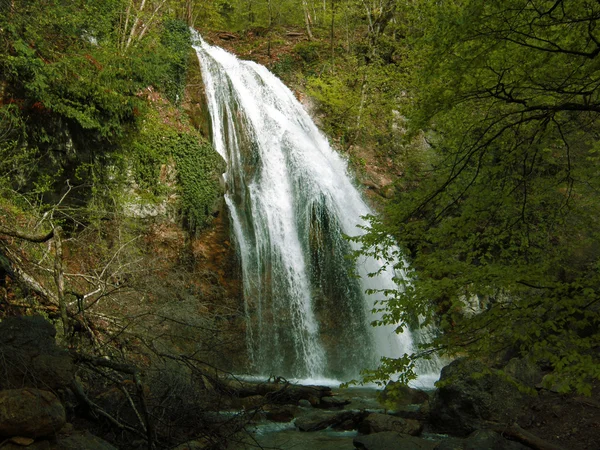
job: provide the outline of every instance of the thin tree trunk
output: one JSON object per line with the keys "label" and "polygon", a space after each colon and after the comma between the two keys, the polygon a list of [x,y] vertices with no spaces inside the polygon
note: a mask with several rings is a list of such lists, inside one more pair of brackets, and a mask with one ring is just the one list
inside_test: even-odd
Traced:
{"label": "thin tree trunk", "polygon": [[54,232],[55,260],[54,263],[54,276],[57,292],[57,297],[61,318],[63,325],[64,335],[68,337],[69,329],[69,324],[65,299],[64,292],[64,282],[63,259],[62,236],[61,238],[62,231],[62,227],[57,227],[53,230]]}
{"label": "thin tree trunk", "polygon": [[135,19],[130,32],[129,35],[127,42],[126,41],[125,49],[129,48],[130,45],[135,35],[135,32],[139,24],[140,20],[140,15],[142,12],[145,6],[146,0],[142,0],[142,2],[140,6],[139,11]]}
{"label": "thin tree trunk", "polygon": [[164,4],[165,4],[166,0],[163,0],[163,2],[157,6],[152,15],[145,24],[142,30],[138,36],[137,39],[138,41],[142,39],[145,34],[150,26],[152,24],[157,13]]}
{"label": "thin tree trunk", "polygon": [[335,12],[335,0],[331,0],[331,18],[330,41],[331,61],[332,69],[333,71],[334,61],[334,34]]}
{"label": "thin tree trunk", "polygon": [[307,2],[306,0],[303,0],[303,7],[305,20],[305,24],[309,40],[313,40],[314,39],[313,35],[311,31],[310,22],[310,15]]}

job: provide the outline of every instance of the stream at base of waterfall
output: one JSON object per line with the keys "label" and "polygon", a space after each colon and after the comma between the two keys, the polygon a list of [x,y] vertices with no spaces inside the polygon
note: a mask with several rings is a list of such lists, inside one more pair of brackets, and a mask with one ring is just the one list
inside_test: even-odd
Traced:
{"label": "stream at base of waterfall", "polygon": [[412,332],[395,333],[394,327],[371,327],[370,322],[379,318],[371,312],[377,297],[364,294],[367,289],[392,289],[397,288],[392,270],[385,270],[377,277],[368,277],[382,267],[382,261],[364,257],[357,265],[347,256],[357,247],[343,237],[364,233],[360,226],[367,225],[363,217],[372,213],[349,176],[346,161],[335,151],[288,88],[263,66],[250,61],[242,61],[219,47],[209,45],[196,34],[194,47],[200,62],[211,121],[213,145],[228,164],[224,175],[225,197],[240,258],[245,300],[246,332],[249,367],[245,368],[248,373],[300,378],[347,380],[358,377],[361,369],[375,367],[382,356],[397,357],[414,351]]}

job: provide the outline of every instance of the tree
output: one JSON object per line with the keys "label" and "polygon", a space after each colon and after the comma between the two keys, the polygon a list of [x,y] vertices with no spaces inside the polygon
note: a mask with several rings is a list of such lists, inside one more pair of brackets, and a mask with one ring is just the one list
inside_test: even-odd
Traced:
{"label": "tree", "polygon": [[[458,354],[492,358],[518,353],[551,365],[563,388],[589,392],[589,379],[600,378],[600,365],[596,354],[600,343],[600,252],[598,153],[600,98],[600,34],[597,30],[600,4],[583,0],[519,0],[479,2],[474,0],[422,1],[406,2],[407,14],[409,89],[403,105],[409,130],[406,142],[419,138],[428,144],[424,150],[413,147],[412,168],[399,183],[399,195],[388,205],[384,221],[373,221],[369,232],[362,240],[365,252],[385,257],[399,268],[407,258],[413,270],[408,280],[399,280],[402,289],[386,293],[384,322],[393,323],[436,325],[441,333],[416,354],[396,361],[387,360],[375,377],[410,368],[415,359],[435,353],[451,356]],[[393,234],[401,252],[387,237]]]}

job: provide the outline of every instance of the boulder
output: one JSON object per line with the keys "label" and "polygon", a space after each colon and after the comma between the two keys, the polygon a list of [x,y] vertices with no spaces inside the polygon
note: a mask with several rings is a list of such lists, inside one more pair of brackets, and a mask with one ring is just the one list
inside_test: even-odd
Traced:
{"label": "boulder", "polygon": [[507,440],[497,433],[490,430],[477,430],[465,439],[451,438],[443,440],[434,450],[530,450],[530,448],[514,441]]}
{"label": "boulder", "polygon": [[20,436],[33,438],[43,436],[52,435],[59,431],[66,422],[65,415],[65,409],[57,397],[51,392],[29,388],[0,391],[0,436]]}
{"label": "boulder", "polygon": [[330,413],[322,412],[313,412],[304,416],[303,416],[296,419],[295,424],[299,431],[309,432],[322,430],[332,425],[335,421],[335,415]]}
{"label": "boulder", "polygon": [[440,378],[441,387],[435,392],[430,405],[430,419],[435,431],[461,436],[465,436],[482,427],[483,422],[490,421],[502,423],[513,421],[518,415],[525,402],[525,397],[516,386],[497,375],[491,374],[485,374],[486,366],[479,361],[464,359],[458,359],[443,368]]}
{"label": "boulder", "polygon": [[457,438],[449,438],[442,440],[434,450],[464,450],[465,440]]}
{"label": "boulder", "polygon": [[282,405],[284,406],[276,405],[268,405],[262,409],[266,411],[266,419],[274,422],[286,423],[293,420],[296,414],[296,407],[292,406]]}
{"label": "boulder", "polygon": [[0,389],[7,389],[27,387],[32,387],[44,389],[59,389],[69,385],[74,378],[75,366],[68,352],[58,347],[55,342],[56,329],[41,316],[21,316],[7,318],[0,322],[0,352],[2,359],[0,366],[2,373],[0,380]]}
{"label": "boulder", "polygon": [[324,412],[314,412],[305,416],[297,418],[295,424],[299,431],[309,432],[322,430],[329,427],[341,430],[347,430],[356,429],[361,421],[363,421],[367,413],[361,411],[357,412],[353,411],[346,411],[336,414]]}
{"label": "boulder", "polygon": [[114,446],[100,438],[86,431],[82,432],[76,432],[69,436],[58,440],[56,443],[56,450],[117,450]]}
{"label": "boulder", "polygon": [[247,410],[259,407],[265,404],[265,398],[260,395],[255,395],[247,397],[238,399],[237,400],[236,404],[239,404],[240,407]]}
{"label": "boulder", "polygon": [[2,450],[56,450],[56,445],[47,440],[42,440],[40,441],[36,441],[26,446],[26,447],[20,444],[10,441],[7,442],[2,445]]}
{"label": "boulder", "polygon": [[429,395],[425,392],[421,390],[412,388],[399,382],[389,381],[383,391],[379,392],[378,396],[378,400],[385,409],[395,410],[407,405],[416,404],[420,404],[429,401]]}
{"label": "boulder", "polygon": [[319,404],[315,407],[326,409],[343,409],[344,406],[350,404],[351,402],[350,400],[343,398],[332,396],[334,397],[325,397],[321,398]]}
{"label": "boulder", "polygon": [[393,431],[399,433],[411,435],[415,436],[420,434],[423,428],[422,424],[416,420],[406,419],[385,414],[375,413],[370,413],[359,426],[359,433],[368,434],[377,433],[387,431]]}
{"label": "boulder", "polygon": [[187,442],[178,446],[174,449],[172,450],[204,450],[210,448],[212,444],[206,439],[203,438],[199,440],[195,440]]}
{"label": "boulder", "polygon": [[508,440],[504,438],[499,434],[490,430],[478,430],[468,436],[464,443],[464,450],[529,450],[529,448],[517,442]]}
{"label": "boulder", "polygon": [[512,358],[504,368],[505,373],[509,375],[527,387],[533,388],[541,382],[544,375],[540,367],[529,359],[523,358]]}
{"label": "boulder", "polygon": [[438,442],[423,439],[404,434],[388,431],[362,436],[355,437],[353,441],[355,448],[367,450],[433,450],[436,446]]}
{"label": "boulder", "polygon": [[26,448],[28,450],[117,450],[114,446],[86,431],[76,432],[67,437],[58,439],[54,441],[45,440],[37,441],[25,447],[10,442],[2,446],[2,450],[22,450]]}

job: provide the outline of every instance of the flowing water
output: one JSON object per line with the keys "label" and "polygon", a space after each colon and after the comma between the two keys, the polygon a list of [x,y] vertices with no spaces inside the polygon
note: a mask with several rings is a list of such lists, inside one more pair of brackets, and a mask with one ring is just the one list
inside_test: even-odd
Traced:
{"label": "flowing water", "polygon": [[[372,213],[351,181],[346,162],[334,151],[290,90],[263,66],[249,61],[243,61],[222,49],[208,44],[196,35],[195,47],[201,66],[212,123],[213,145],[227,162],[225,199],[228,206],[241,261],[244,288],[248,355],[250,362],[249,373],[302,378],[332,378],[346,380],[357,376],[362,368],[375,366],[381,356],[397,357],[414,350],[409,330],[398,336],[392,327],[370,327],[370,322],[377,318],[371,313],[375,299],[363,294],[367,288],[395,288],[392,271],[385,271],[375,279],[366,276],[381,267],[381,261],[365,259],[356,268],[347,256],[355,247],[343,237],[364,233],[358,226],[366,224],[362,217]],[[361,277],[350,276],[354,268]]]}

